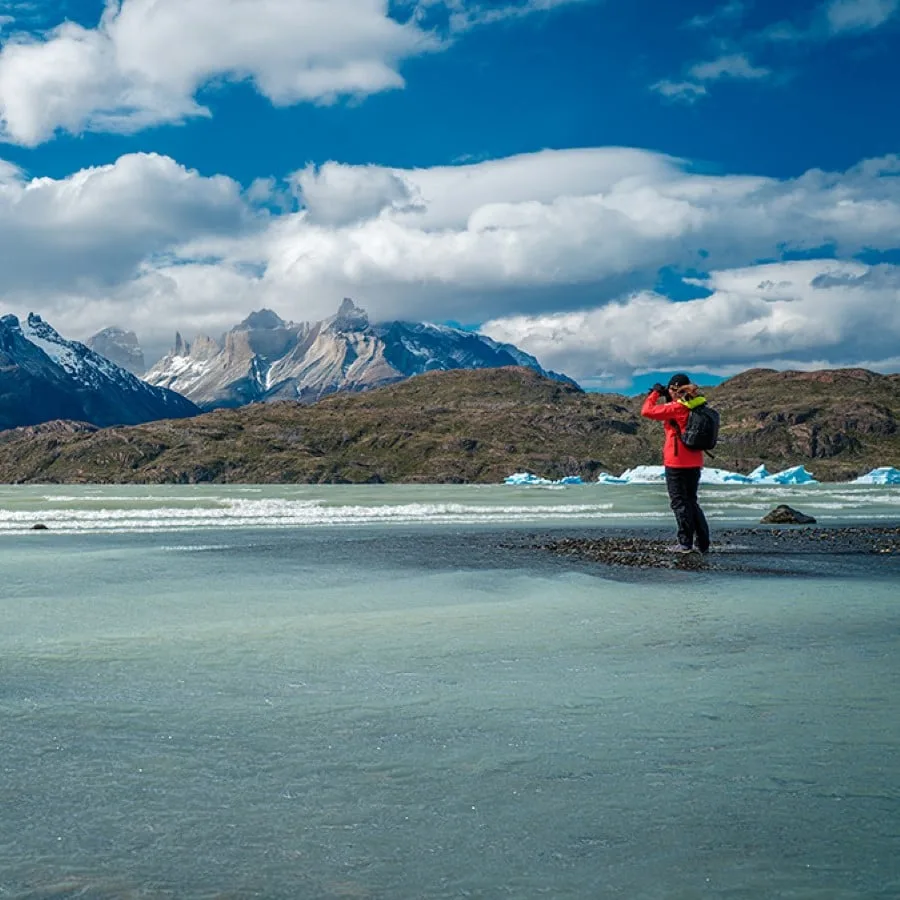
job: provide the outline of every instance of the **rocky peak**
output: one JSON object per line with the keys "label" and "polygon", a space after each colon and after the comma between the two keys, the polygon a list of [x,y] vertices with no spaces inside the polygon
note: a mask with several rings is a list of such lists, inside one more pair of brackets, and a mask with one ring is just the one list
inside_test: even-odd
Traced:
{"label": "rocky peak", "polygon": [[207,360],[212,358],[220,352],[222,348],[218,342],[209,336],[199,334],[190,346],[190,354],[193,358]]}
{"label": "rocky peak", "polygon": [[243,330],[269,330],[280,329],[286,327],[287,323],[278,316],[274,311],[265,308],[260,310],[253,312],[237,327]]}
{"label": "rocky peak", "polygon": [[271,310],[262,309],[252,313],[241,323],[226,335],[225,344],[226,355],[232,356],[237,352],[239,357],[248,353],[257,355],[264,360],[271,360],[283,356],[296,344],[298,327],[292,323],[287,323]]}
{"label": "rocky peak", "polygon": [[365,310],[355,305],[352,299],[344,298],[335,316],[326,324],[326,330],[336,333],[366,331],[369,327],[369,319]]}
{"label": "rocky peak", "polygon": [[135,375],[141,375],[147,369],[143,353],[135,333],[112,325],[89,337],[85,343],[90,349]]}
{"label": "rocky peak", "polygon": [[48,340],[59,342],[63,340],[59,334],[37,314],[29,313],[26,320],[28,330],[35,336]]}

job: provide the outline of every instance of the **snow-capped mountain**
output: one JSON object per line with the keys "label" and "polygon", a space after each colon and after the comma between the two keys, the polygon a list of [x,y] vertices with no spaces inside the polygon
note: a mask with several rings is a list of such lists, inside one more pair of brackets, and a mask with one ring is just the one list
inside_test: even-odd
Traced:
{"label": "snow-capped mountain", "polygon": [[23,323],[13,314],[0,318],[0,429],[37,424],[55,419],[70,419],[87,422],[103,427],[116,424],[135,424],[165,418],[181,418],[196,415],[200,411],[194,404],[177,393],[151,386],[80,343],[66,340],[38,316],[31,313]]}
{"label": "snow-capped mountain", "polygon": [[117,327],[108,327],[87,339],[84,345],[124,369],[140,377],[146,370],[146,362],[136,334],[132,331],[128,331]]}
{"label": "snow-capped mountain", "polygon": [[459,329],[423,323],[394,322],[372,325],[365,311],[346,298],[335,316],[317,323],[288,323],[270,310],[256,311],[217,342],[208,337],[199,337],[190,345],[177,333],[174,350],[143,376],[151,384],[176,390],[205,409],[240,406],[250,402],[289,399],[311,402],[336,391],[361,391],[395,382],[426,371],[524,366],[551,377],[566,378],[543,371],[536,359],[510,345],[497,343],[489,338]]}

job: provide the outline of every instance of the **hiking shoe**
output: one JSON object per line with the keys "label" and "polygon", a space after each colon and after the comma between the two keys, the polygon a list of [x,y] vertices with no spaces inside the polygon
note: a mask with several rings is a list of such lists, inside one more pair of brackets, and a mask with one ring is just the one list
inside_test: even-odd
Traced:
{"label": "hiking shoe", "polygon": [[665,548],[666,552],[679,553],[690,553],[694,551],[692,547],[680,544],[674,544]]}

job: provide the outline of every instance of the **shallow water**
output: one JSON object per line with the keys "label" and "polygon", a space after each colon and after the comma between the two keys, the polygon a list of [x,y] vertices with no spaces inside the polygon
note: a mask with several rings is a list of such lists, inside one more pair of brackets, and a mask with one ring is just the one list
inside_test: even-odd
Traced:
{"label": "shallow water", "polygon": [[[51,531],[0,536],[3,581],[0,587],[0,762],[4,795],[0,827],[0,897],[550,898],[867,898],[900,896],[900,611],[897,579],[874,568],[866,579],[834,565],[828,577],[750,578],[671,572],[633,583],[510,546],[522,532],[497,533],[494,513],[466,512],[444,522],[447,507],[521,508],[516,523],[550,528],[566,522],[566,508],[598,502],[586,493],[419,488],[385,492],[263,489],[262,501],[315,502],[317,509],[416,508],[370,524],[358,513],[306,524],[214,522],[186,527],[213,500],[226,509],[224,489],[170,489],[152,517],[126,528],[115,512],[159,502],[117,488],[43,493],[78,500],[37,501],[35,489],[2,489],[0,523],[70,505]],[[616,498],[616,527],[665,508],[658,488]],[[872,487],[879,494],[837,510],[850,522],[867,510],[891,509],[899,493]],[[722,521],[741,520],[731,512],[741,500],[721,498]],[[196,513],[180,520],[164,511],[178,508]],[[839,501],[822,490],[819,506]]]}

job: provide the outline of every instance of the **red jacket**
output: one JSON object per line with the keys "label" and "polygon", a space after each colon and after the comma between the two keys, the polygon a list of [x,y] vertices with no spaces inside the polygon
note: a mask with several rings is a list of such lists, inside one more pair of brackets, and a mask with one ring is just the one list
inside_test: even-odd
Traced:
{"label": "red jacket", "polygon": [[678,432],[671,422],[677,422],[678,428],[682,430],[686,427],[690,412],[689,407],[678,401],[658,404],[659,394],[653,390],[647,397],[641,410],[641,415],[647,418],[664,422],[665,439],[663,451],[663,466],[674,468],[702,468],[704,464],[704,451],[687,448],[681,441]]}

